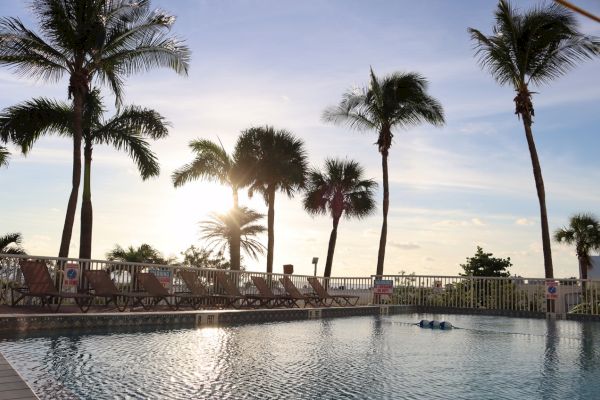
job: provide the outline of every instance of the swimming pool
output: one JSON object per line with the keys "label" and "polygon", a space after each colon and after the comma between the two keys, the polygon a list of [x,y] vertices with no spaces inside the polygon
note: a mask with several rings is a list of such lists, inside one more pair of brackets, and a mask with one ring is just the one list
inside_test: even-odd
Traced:
{"label": "swimming pool", "polygon": [[[394,399],[600,399],[600,323],[552,321],[482,316],[405,314],[385,317],[357,317],[194,329],[157,330],[144,332],[19,338],[0,341],[0,349],[43,399]],[[424,329],[408,324],[421,319],[448,320],[461,329],[446,331]]]}

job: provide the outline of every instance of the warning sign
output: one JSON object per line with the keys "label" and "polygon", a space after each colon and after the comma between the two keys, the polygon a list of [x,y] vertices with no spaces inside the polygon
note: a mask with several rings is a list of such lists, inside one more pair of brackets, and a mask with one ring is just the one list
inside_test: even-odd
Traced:
{"label": "warning sign", "polygon": [[393,281],[391,280],[375,280],[374,289],[374,294],[384,295],[389,295],[393,294]]}
{"label": "warning sign", "polygon": [[557,281],[547,280],[545,285],[546,287],[546,299],[553,300],[557,299],[558,297],[558,283]]}
{"label": "warning sign", "polygon": [[78,263],[67,263],[64,268],[62,291],[67,292],[73,293],[77,292],[77,288],[79,283],[80,268]]}

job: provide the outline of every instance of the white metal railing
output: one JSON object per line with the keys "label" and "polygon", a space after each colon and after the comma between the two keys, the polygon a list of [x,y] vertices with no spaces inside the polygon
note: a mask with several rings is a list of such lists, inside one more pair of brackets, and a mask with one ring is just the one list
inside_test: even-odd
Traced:
{"label": "white metal railing", "polygon": [[[471,309],[525,312],[546,312],[546,279],[538,279],[514,277],[505,278],[491,277],[405,275],[385,275],[362,277],[331,277],[326,280],[320,277],[330,294],[359,296],[358,305],[377,304],[381,303],[422,307],[436,307],[458,309]],[[188,291],[184,284],[177,274],[178,269],[194,269],[211,293],[222,293],[222,288],[215,284],[216,273],[224,270],[205,268],[191,268],[179,265],[162,265],[142,263],[129,263],[101,260],[91,260],[23,255],[0,255],[0,304],[11,304],[12,288],[25,285],[19,266],[20,261],[26,259],[44,260],[59,290],[69,290],[63,286],[65,268],[75,264],[82,270],[94,270],[103,269],[109,271],[113,280],[120,290],[127,292],[140,290],[136,285],[134,277],[137,272],[153,272],[172,293]],[[569,279],[556,279],[556,295],[555,312],[577,314],[600,315],[600,281]],[[308,294],[313,292],[306,275],[267,274],[260,272],[227,270],[228,274],[237,285],[242,293],[253,294],[258,292],[252,281],[253,276],[264,277],[275,294],[285,293],[279,278],[287,276],[301,292]],[[391,295],[373,295],[374,282],[381,279],[393,281],[393,291]],[[86,288],[87,283],[82,278],[83,274],[78,274],[77,288]]]}
{"label": "white metal railing", "polygon": [[[287,275],[275,273],[271,274],[259,272],[222,270],[211,268],[192,268],[180,265],[167,265],[110,261],[104,260],[86,260],[82,259],[24,255],[10,255],[0,254],[0,304],[11,304],[12,294],[11,288],[24,286],[24,281],[19,266],[20,260],[43,260],[46,264],[58,290],[76,290],[76,288],[86,288],[87,284],[82,273],[78,274],[77,284],[73,288],[64,286],[65,271],[74,264],[80,271],[87,270],[108,270],[116,286],[123,292],[140,291],[134,278],[135,274],[141,272],[153,272],[171,293],[188,291],[185,284],[177,275],[178,270],[186,269],[195,271],[210,293],[223,294],[223,289],[216,284],[216,273],[221,272],[227,272],[228,276],[235,282],[242,293],[249,294],[255,294],[259,292],[252,282],[252,276],[259,276],[265,279],[275,294],[284,294],[284,289],[280,279],[285,276],[289,277],[300,292],[308,294],[313,292],[306,275]],[[335,295],[360,295],[358,305],[372,304],[372,281],[370,277],[331,277],[325,282],[322,277],[320,281],[326,285],[330,294]]]}
{"label": "white metal railing", "polygon": [[[521,312],[547,312],[547,280],[543,278],[451,276],[395,275],[388,275],[377,278],[394,281],[393,295],[377,297],[374,300],[392,304],[461,309],[482,309]],[[552,279],[556,289],[554,312],[560,314],[583,314],[600,315],[600,281],[572,279]]]}

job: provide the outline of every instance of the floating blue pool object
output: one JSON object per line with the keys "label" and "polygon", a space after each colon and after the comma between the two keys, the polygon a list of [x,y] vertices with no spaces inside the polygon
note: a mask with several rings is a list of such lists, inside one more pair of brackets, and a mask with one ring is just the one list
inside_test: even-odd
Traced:
{"label": "floating blue pool object", "polygon": [[417,325],[422,328],[428,328],[435,329],[448,330],[453,328],[453,326],[450,322],[446,321],[426,320],[421,320]]}

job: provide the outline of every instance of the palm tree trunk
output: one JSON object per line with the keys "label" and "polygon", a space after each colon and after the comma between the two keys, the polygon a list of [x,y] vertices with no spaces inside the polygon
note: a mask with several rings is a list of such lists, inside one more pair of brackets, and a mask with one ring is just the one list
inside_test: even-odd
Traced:
{"label": "palm tree trunk", "polygon": [[92,238],[93,218],[93,213],[91,197],[91,173],[92,151],[92,144],[86,139],[84,149],[84,184],[82,196],[81,217],[81,224],[79,258],[84,259],[91,259]]}
{"label": "palm tree trunk", "polygon": [[578,255],[578,258],[580,270],[580,279],[585,280],[587,279],[588,273],[587,275],[589,264],[589,259],[587,255]]}
{"label": "palm tree trunk", "polygon": [[388,170],[388,164],[387,160],[388,156],[387,151],[383,151],[382,154],[383,185],[383,220],[380,239],[378,255],[376,275],[380,276],[383,275],[385,254],[386,247],[387,233],[387,218],[389,206],[389,193]]}
{"label": "palm tree trunk", "polygon": [[549,231],[545,197],[545,191],[540,164],[531,128],[531,117],[528,118],[524,116],[523,119],[523,123],[532,162],[533,171],[540,208],[540,212],[542,235],[542,240],[544,260],[545,277],[549,279],[553,278],[553,268],[551,250],[550,231]]}
{"label": "palm tree trunk", "polygon": [[551,251],[551,245],[546,206],[544,186],[540,164],[531,128],[533,122],[534,110],[531,98],[531,95],[525,82],[520,82],[517,88],[517,94],[514,99],[516,111],[515,112],[522,119],[530,154],[540,209],[542,236],[542,240],[544,259],[545,278],[549,279],[553,279],[553,269]]}
{"label": "palm tree trunk", "polygon": [[267,190],[268,214],[268,234],[267,257],[267,273],[272,273],[273,271],[274,242],[274,217],[275,209],[274,211],[275,199],[275,187],[270,185]]}
{"label": "palm tree trunk", "polygon": [[80,82],[76,82],[77,79],[72,75],[70,85],[70,91],[73,95],[74,118],[73,119],[73,160],[72,183],[72,188],[68,203],[67,208],[58,257],[68,257],[70,244],[78,199],[78,195],[81,177],[81,149],[83,126],[83,114],[85,94],[85,89],[81,90]]}
{"label": "palm tree trunk", "polygon": [[331,276],[332,264],[335,248],[337,236],[337,230],[339,222],[339,218],[333,218],[333,227],[331,232],[330,237],[327,256],[325,268],[324,273],[324,277],[328,278]]}
{"label": "palm tree trunk", "polygon": [[240,270],[241,264],[241,253],[240,249],[241,245],[241,237],[239,221],[239,217],[238,192],[237,188],[233,188],[233,214],[238,216],[235,221],[234,232],[232,232],[230,243],[230,262],[232,270]]}

